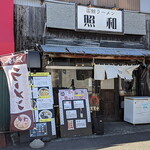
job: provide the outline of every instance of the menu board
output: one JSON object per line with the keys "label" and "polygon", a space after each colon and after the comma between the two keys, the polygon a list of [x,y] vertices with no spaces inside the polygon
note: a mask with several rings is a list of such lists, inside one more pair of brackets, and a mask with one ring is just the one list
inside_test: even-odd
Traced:
{"label": "menu board", "polygon": [[30,137],[43,136],[49,135],[48,134],[47,129],[47,124],[45,123],[36,123],[35,126],[35,128],[31,130],[30,131]]}
{"label": "menu board", "polygon": [[88,135],[92,133],[91,130],[91,122],[90,109],[89,104],[88,93],[87,89],[74,89],[76,90],[70,89],[62,89],[60,90],[59,91],[59,105],[60,117],[60,121],[61,137],[67,137],[84,135]]}
{"label": "menu board", "polygon": [[[30,73],[30,80],[31,88],[32,94],[31,92],[32,105],[34,112],[34,121],[36,125],[37,127],[38,125],[38,129],[42,129],[44,130],[42,131],[46,131],[47,125],[44,123],[50,123],[52,132],[51,130],[52,135],[56,135],[55,119],[54,110],[54,105],[52,86],[51,75],[48,74],[50,73],[44,72],[40,72],[38,73]],[[31,131],[34,133],[35,131],[36,130]],[[35,134],[38,136],[39,136],[39,134]],[[40,125],[43,126],[40,128]],[[40,124],[38,123],[42,123]],[[35,128],[37,128],[36,126]],[[38,133],[38,130],[37,131]]]}

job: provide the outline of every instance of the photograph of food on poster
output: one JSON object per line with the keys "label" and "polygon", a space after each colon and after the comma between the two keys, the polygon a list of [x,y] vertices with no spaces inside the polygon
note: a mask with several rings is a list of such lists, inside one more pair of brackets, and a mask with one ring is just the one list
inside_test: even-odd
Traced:
{"label": "photograph of food on poster", "polygon": [[43,136],[44,136],[48,135],[47,128],[47,123],[36,123],[34,129],[30,130],[30,137]]}
{"label": "photograph of food on poster", "polygon": [[38,111],[39,122],[48,122],[52,121],[53,114],[53,110],[45,110],[47,109]]}
{"label": "photograph of food on poster", "polygon": [[82,100],[74,100],[73,104],[74,102],[74,108],[77,108],[75,109],[80,108],[84,108],[84,101]]}
{"label": "photograph of food on poster", "polygon": [[72,120],[67,120],[68,126],[68,130],[74,130],[74,121]]}
{"label": "photograph of food on poster", "polygon": [[77,111],[75,110],[69,110],[67,111],[66,112],[66,119],[78,118],[77,117]]}
{"label": "photograph of food on poster", "polygon": [[71,101],[64,101],[64,109],[72,109],[72,106]]}
{"label": "photograph of food on poster", "polygon": [[42,98],[44,99],[39,99],[35,100],[37,101],[37,109],[40,110],[49,109],[53,109],[53,101],[50,99]]}
{"label": "photograph of food on poster", "polygon": [[50,94],[49,87],[38,87],[38,98],[50,98]]}
{"label": "photograph of food on poster", "polygon": [[75,120],[76,126],[76,128],[86,128],[87,127],[86,123],[86,119],[82,119],[78,120]]}

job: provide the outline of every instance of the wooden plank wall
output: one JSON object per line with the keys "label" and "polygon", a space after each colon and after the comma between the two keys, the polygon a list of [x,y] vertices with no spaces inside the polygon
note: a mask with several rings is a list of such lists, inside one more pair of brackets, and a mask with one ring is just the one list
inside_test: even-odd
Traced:
{"label": "wooden plank wall", "polygon": [[53,30],[49,28],[47,30],[46,39],[46,43],[49,44],[55,44],[70,45],[91,46],[111,47],[126,48],[145,48],[144,46],[143,39],[144,41],[143,36],[137,35],[124,35],[106,34],[99,33],[85,32],[80,32],[68,30],[54,29]]}
{"label": "wooden plank wall", "polygon": [[42,38],[44,30],[45,20],[46,20],[45,13],[45,8],[43,7],[35,7],[27,6],[15,5],[14,17],[15,27],[14,29],[15,33],[15,40],[16,46],[15,44],[16,51],[20,51],[28,49],[30,49],[34,48],[36,43],[42,43]]}
{"label": "wooden plank wall", "polygon": [[115,7],[113,6],[119,7],[119,0],[110,0],[112,1],[108,0],[97,0],[97,5],[103,7],[109,7],[110,8]]}
{"label": "wooden plank wall", "polygon": [[119,8],[127,10],[131,10],[140,11],[140,0],[117,0],[119,1],[119,5],[118,8]]}
{"label": "wooden plank wall", "polygon": [[90,2],[94,5],[98,5],[96,6],[102,7],[111,8],[115,6],[118,8],[128,10],[132,10],[139,11],[140,9],[140,0],[59,0],[60,1],[68,2],[72,2],[76,3],[85,4],[85,5],[89,3],[89,1],[92,1]]}

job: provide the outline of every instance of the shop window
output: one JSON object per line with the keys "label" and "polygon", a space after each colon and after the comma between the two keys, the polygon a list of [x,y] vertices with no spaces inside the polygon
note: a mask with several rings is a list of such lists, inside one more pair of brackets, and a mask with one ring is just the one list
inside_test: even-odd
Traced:
{"label": "shop window", "polygon": [[76,70],[76,76],[77,80],[84,80],[90,78],[94,77],[93,76],[92,73],[93,75],[92,70]]}
{"label": "shop window", "polygon": [[77,88],[86,88],[89,90],[87,91],[92,91],[92,82],[91,84],[92,76],[92,70],[83,70],[67,69],[63,69],[59,70],[55,69],[51,69],[53,70],[50,70],[52,77],[52,81],[53,87],[57,87],[62,88],[60,87],[67,88],[72,88],[72,81],[74,81],[74,87]]}

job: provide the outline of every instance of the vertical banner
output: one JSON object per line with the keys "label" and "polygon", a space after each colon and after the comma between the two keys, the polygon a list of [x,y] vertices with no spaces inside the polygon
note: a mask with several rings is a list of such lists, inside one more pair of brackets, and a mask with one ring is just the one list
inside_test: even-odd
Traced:
{"label": "vertical banner", "polygon": [[13,27],[14,21],[13,22],[14,18],[14,0],[4,0],[6,1],[1,1],[0,8],[0,55],[8,54],[9,53],[13,53],[14,51],[14,25]]}
{"label": "vertical banner", "polygon": [[26,54],[24,53],[19,53],[21,54],[9,55],[5,56],[0,58],[1,63],[6,75],[8,82],[9,91],[10,95],[10,111],[11,117],[10,126],[10,130],[12,131],[29,130],[33,128],[34,127],[33,118],[32,108],[31,104],[30,95],[31,91],[29,85],[28,77],[28,73],[26,61]]}

